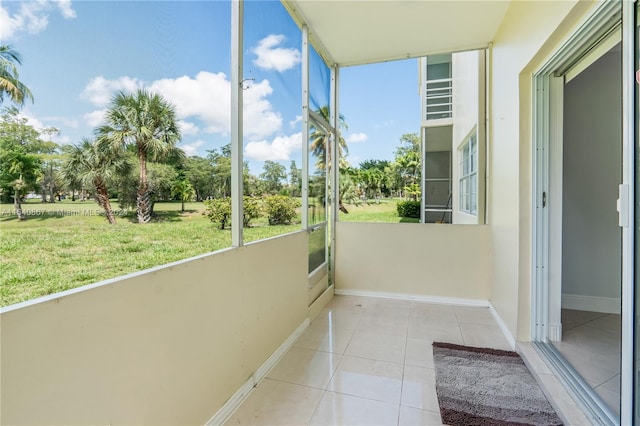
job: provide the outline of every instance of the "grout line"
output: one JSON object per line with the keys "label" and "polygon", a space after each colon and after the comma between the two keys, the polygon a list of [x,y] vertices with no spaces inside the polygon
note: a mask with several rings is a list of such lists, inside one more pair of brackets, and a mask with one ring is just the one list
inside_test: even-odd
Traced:
{"label": "grout line", "polygon": [[410,321],[409,321],[406,328],[405,333],[405,346],[403,364],[402,379],[400,393],[400,398],[398,406],[398,414],[396,424],[399,425],[400,421],[401,409],[404,391],[405,383],[405,378],[407,362],[407,353],[408,349],[409,329]]}
{"label": "grout line", "polygon": [[321,396],[313,410],[311,415],[308,420],[307,425],[309,425],[314,417],[318,411],[320,405],[326,393],[326,388],[324,391],[323,389]]}

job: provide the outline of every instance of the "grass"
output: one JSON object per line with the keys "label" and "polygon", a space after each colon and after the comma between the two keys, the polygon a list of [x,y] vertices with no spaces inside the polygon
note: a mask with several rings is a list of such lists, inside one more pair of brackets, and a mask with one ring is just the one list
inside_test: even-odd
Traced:
{"label": "grass", "polygon": [[349,212],[348,214],[341,212],[338,219],[342,222],[367,222],[390,223],[418,223],[420,219],[406,218],[402,218],[398,216],[396,207],[397,203],[401,199],[382,199],[379,203],[373,202],[365,203],[358,205],[346,204],[345,206]]}
{"label": "grass", "polygon": [[[108,224],[94,202],[64,202],[46,205],[36,201],[23,204],[23,208],[28,215],[28,221],[19,221],[13,213],[12,205],[0,205],[0,274],[2,281],[0,288],[0,303],[4,306],[107,279],[228,247],[232,244],[230,229],[220,230],[203,215],[204,207],[201,203],[187,203],[185,213],[180,212],[181,203],[157,203],[155,209],[157,217],[150,224],[140,225],[134,222],[135,215],[133,211],[118,211],[117,224],[113,226]],[[267,226],[266,220],[252,222],[253,227],[245,230],[245,241],[250,242],[298,230],[301,225]]]}
{"label": "grass", "polygon": [[[100,208],[93,201],[79,202],[64,201],[51,204],[31,199],[22,205],[29,220],[19,222],[11,204],[0,204],[0,307],[77,287],[225,248],[231,245],[230,229],[220,230],[203,215],[204,207],[203,203],[187,203],[183,213],[179,202],[155,204],[156,216],[151,223],[143,225],[135,223],[135,212],[131,210],[118,210],[115,203],[117,224],[112,226],[108,224]],[[379,204],[347,205],[350,214],[341,213],[340,220],[354,222],[402,222],[415,220],[398,218],[396,211],[396,200],[382,200]],[[276,226],[268,226],[265,217],[251,222],[251,227],[244,230],[245,241],[249,242],[300,230],[300,224]]]}

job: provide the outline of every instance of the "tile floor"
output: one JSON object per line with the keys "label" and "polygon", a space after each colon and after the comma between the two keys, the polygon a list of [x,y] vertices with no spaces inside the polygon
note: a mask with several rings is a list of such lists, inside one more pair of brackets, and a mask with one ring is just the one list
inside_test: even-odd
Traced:
{"label": "tile floor", "polygon": [[621,315],[562,309],[563,338],[562,342],[553,342],[556,347],[562,354],[592,387],[614,412],[619,414],[620,408],[620,367]]}
{"label": "tile floor", "polygon": [[435,390],[435,375],[431,345],[433,341],[439,341],[512,350],[488,309],[347,296],[335,296],[288,352],[229,419],[227,425],[441,425],[439,408]]}

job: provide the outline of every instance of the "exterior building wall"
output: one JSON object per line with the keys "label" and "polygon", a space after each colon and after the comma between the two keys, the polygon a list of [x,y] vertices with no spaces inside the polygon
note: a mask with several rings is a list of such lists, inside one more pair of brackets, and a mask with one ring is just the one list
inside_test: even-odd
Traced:
{"label": "exterior building wall", "polygon": [[493,255],[492,259],[491,300],[497,311],[512,333],[520,340],[530,340],[531,292],[531,278],[532,144],[532,74],[573,30],[596,3],[592,2],[560,1],[541,2],[535,1],[511,2],[511,4],[489,52],[489,121],[488,168],[489,172],[488,203],[488,222],[491,228]]}
{"label": "exterior building wall", "polygon": [[[453,224],[477,224],[479,217],[460,211],[459,200],[460,158],[461,154],[460,149],[473,130],[478,131],[480,120],[479,114],[480,100],[484,101],[484,96],[480,97],[479,86],[480,56],[482,51],[470,51],[452,54],[453,120],[452,153],[452,175],[453,179],[452,194]],[[481,179],[479,172],[477,179]]]}
{"label": "exterior building wall", "polygon": [[308,317],[307,262],[307,233],[300,232],[218,252],[61,294],[47,300],[12,309],[1,314],[2,333],[1,424],[79,424],[205,424]]}

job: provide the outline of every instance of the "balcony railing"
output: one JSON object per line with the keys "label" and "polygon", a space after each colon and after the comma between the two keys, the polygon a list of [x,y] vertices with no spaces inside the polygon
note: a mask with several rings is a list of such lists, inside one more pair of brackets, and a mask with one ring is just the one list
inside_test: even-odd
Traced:
{"label": "balcony railing", "polygon": [[425,107],[426,115],[425,119],[429,120],[447,118],[452,118],[452,78],[445,78],[447,79],[429,80],[426,83],[426,103]]}

